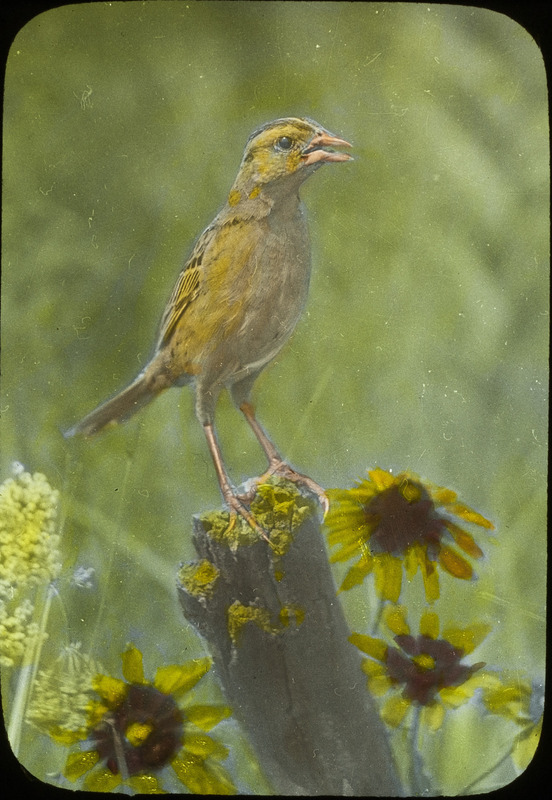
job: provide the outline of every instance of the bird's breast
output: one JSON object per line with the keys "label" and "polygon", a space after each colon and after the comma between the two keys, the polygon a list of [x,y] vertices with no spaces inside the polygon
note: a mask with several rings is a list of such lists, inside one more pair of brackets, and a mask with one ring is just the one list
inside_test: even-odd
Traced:
{"label": "bird's breast", "polygon": [[240,276],[237,301],[241,306],[239,336],[243,340],[244,350],[258,351],[259,357],[284,343],[291,334],[305,305],[309,284],[311,263],[309,238],[303,215],[301,214],[290,220],[273,219],[271,214],[263,223],[256,238],[257,242]]}

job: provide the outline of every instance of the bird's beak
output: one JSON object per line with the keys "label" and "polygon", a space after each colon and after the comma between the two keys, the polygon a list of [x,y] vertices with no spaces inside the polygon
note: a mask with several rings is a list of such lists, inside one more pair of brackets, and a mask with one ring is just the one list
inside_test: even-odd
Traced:
{"label": "bird's beak", "polygon": [[326,149],[324,148],[345,147],[351,147],[351,144],[343,139],[334,136],[326,132],[323,132],[315,135],[303,152],[302,156],[304,165],[311,165],[320,162],[339,162],[353,160],[349,154]]}

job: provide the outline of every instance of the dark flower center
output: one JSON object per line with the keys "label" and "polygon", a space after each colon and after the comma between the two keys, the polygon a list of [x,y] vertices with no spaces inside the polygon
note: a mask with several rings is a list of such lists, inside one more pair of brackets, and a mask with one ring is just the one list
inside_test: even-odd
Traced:
{"label": "dark flower center", "polygon": [[164,694],[152,686],[131,684],[125,698],[116,708],[108,712],[92,732],[90,738],[101,759],[105,760],[108,767],[113,774],[126,770],[129,776],[153,769],[158,769],[169,763],[182,746],[183,724],[183,714],[172,696]]}
{"label": "dark flower center", "polygon": [[445,639],[432,639],[424,635],[414,637],[410,635],[399,635],[394,638],[400,649],[389,647],[386,661],[388,675],[396,684],[404,684],[403,696],[422,705],[426,705],[432,702],[437,692],[443,688],[460,686],[476,671],[482,667],[483,663],[468,666],[461,663],[465,652],[460,648],[456,648]]}
{"label": "dark flower center", "polygon": [[376,496],[366,504],[364,510],[367,524],[373,529],[370,538],[370,548],[373,553],[388,553],[395,556],[403,556],[409,547],[417,543],[428,547],[428,557],[434,561],[438,555],[440,541],[446,529],[445,522],[438,514],[429,494],[423,486],[406,478],[400,485],[393,485]]}

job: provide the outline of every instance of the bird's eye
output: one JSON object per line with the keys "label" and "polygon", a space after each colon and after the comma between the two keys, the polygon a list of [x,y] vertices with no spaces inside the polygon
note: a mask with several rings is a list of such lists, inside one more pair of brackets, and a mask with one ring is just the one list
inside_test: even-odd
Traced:
{"label": "bird's eye", "polygon": [[289,150],[292,146],[293,142],[291,138],[287,136],[283,136],[276,141],[276,145],[277,149],[284,150]]}

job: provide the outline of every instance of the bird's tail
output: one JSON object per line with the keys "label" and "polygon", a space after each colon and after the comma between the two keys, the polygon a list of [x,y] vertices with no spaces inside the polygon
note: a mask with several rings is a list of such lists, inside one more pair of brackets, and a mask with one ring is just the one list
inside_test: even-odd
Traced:
{"label": "bird's tail", "polygon": [[112,426],[127,419],[152,400],[160,392],[152,390],[146,375],[142,373],[126,388],[109,400],[99,406],[73,427],[65,433],[65,438],[77,435],[92,436],[108,426]]}

